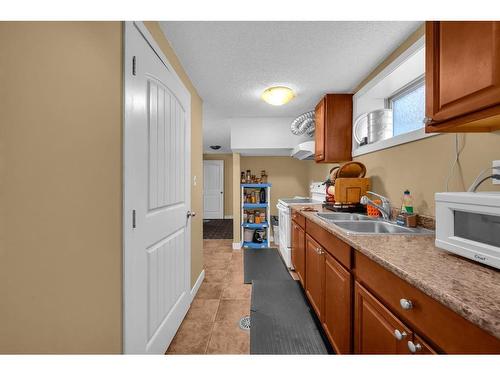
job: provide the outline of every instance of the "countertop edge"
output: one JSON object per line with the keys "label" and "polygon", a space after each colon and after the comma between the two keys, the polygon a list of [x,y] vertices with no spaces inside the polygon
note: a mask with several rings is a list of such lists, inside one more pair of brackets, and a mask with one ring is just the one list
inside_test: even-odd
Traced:
{"label": "countertop edge", "polygon": [[[444,293],[429,285],[423,280],[416,279],[400,268],[394,265],[355,242],[355,239],[365,235],[348,235],[337,229],[334,229],[333,224],[329,224],[314,215],[317,212],[309,211],[301,211],[300,208],[293,207],[292,209],[295,210],[309,220],[320,226],[346,243],[350,246],[381,266],[386,270],[394,274],[431,298],[439,302],[457,314],[496,338],[500,339],[500,331],[490,321],[480,318],[473,313],[468,306],[466,307],[461,303],[446,293]],[[389,235],[392,237],[397,235]]]}

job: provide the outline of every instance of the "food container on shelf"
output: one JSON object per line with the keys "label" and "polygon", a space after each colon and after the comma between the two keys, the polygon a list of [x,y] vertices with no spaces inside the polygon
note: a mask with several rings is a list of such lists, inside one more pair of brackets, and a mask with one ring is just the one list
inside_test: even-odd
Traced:
{"label": "food container on shelf", "polygon": [[253,240],[254,235],[255,231],[254,229],[246,228],[244,230],[244,241],[247,242],[252,242]]}

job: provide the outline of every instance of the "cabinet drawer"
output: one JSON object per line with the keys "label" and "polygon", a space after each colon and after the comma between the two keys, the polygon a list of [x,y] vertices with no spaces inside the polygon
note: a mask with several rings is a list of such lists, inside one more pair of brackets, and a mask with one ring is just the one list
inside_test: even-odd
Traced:
{"label": "cabinet drawer", "polygon": [[350,246],[335,236],[324,229],[320,226],[309,220],[307,220],[306,228],[306,232],[313,238],[331,255],[339,261],[342,265],[348,269],[351,269],[351,250]]}
{"label": "cabinet drawer", "polygon": [[[357,279],[367,288],[380,298],[398,317],[406,322],[423,337],[447,353],[500,353],[500,341],[435,300],[409,284],[357,251],[355,255],[355,274]],[[411,302],[411,307],[403,308],[401,299]]]}
{"label": "cabinet drawer", "polygon": [[304,216],[295,210],[292,210],[292,220],[302,228],[305,229],[305,222],[306,220]]}

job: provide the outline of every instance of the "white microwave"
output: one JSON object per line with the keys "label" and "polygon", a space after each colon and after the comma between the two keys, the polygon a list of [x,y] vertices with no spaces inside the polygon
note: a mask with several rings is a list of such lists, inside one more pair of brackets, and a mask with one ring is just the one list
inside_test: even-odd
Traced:
{"label": "white microwave", "polygon": [[449,192],[435,194],[436,210],[436,236],[435,245],[439,248],[496,268],[500,270],[500,192]]}

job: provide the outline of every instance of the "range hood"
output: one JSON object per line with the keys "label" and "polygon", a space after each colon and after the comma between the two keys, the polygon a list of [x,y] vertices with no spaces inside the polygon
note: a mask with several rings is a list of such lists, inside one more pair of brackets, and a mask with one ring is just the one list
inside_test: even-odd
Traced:
{"label": "range hood", "polygon": [[314,159],[315,147],[315,142],[313,141],[307,141],[297,145],[293,150],[291,154],[291,156],[300,160],[309,160]]}

